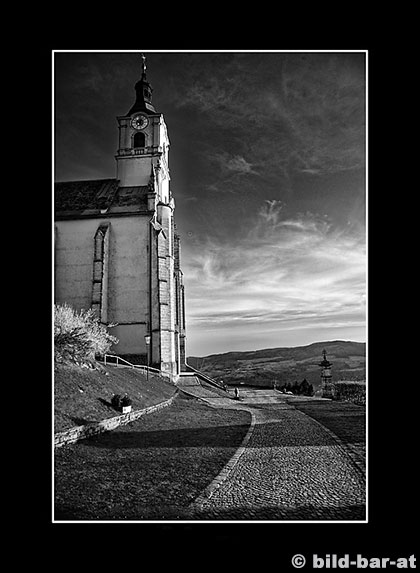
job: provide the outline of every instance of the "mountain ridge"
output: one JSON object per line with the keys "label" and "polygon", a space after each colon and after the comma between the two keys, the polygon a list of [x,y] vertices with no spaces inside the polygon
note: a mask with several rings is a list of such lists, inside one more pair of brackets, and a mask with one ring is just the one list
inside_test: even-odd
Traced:
{"label": "mountain ridge", "polygon": [[316,387],[320,387],[320,375],[321,369],[319,364],[323,358],[322,353],[325,348],[327,354],[327,358],[332,364],[332,374],[334,380],[366,380],[365,363],[366,343],[347,340],[319,341],[307,345],[292,347],[280,347],[247,351],[232,351],[200,357],[189,356],[186,363],[216,379],[223,379],[225,383],[271,386],[275,383],[279,385],[289,382],[301,381],[305,378]]}
{"label": "mountain ridge", "polygon": [[209,358],[223,356],[241,354],[255,354],[261,352],[278,351],[282,351],[302,349],[308,349],[314,347],[325,345],[330,345],[339,343],[342,344],[354,344],[366,346],[366,342],[359,342],[348,340],[342,340],[338,339],[331,341],[323,341],[311,343],[307,345],[292,346],[274,347],[253,350],[237,351],[230,351],[222,353],[214,353],[204,356],[200,357],[190,356],[186,359]]}

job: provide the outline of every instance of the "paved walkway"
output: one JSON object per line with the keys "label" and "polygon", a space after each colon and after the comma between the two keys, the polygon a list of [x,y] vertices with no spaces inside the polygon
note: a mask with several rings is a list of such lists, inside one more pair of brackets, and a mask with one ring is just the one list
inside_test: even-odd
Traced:
{"label": "paved walkway", "polygon": [[233,401],[233,389],[229,397],[200,384],[195,378],[187,377],[177,385],[183,390],[204,400],[210,405],[218,407],[247,409],[252,415],[252,425],[242,445],[229,463],[190,508],[192,519],[224,520],[365,520],[365,477],[360,469],[354,464],[345,447],[327,428],[287,403],[284,396],[275,390],[240,389],[241,401]]}

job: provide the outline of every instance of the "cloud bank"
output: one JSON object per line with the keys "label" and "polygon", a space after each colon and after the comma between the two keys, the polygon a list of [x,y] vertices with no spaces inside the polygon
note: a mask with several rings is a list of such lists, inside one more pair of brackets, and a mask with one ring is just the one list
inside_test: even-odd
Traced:
{"label": "cloud bank", "polygon": [[[354,328],[363,331],[365,320],[365,265],[366,257],[364,236],[334,229],[328,221],[311,213],[303,213],[293,218],[284,217],[281,202],[273,200],[263,203],[246,237],[236,244],[208,239],[202,244],[197,244],[183,257],[186,286],[188,294],[188,328],[194,339],[199,332],[213,335],[215,345],[210,351],[217,351],[217,340],[225,340],[229,335],[238,340],[237,336],[255,334],[255,347],[261,347],[258,342],[274,332],[283,332],[283,345],[294,345],[295,331],[319,329],[321,341],[324,329]],[[288,331],[291,343],[287,344]]]}

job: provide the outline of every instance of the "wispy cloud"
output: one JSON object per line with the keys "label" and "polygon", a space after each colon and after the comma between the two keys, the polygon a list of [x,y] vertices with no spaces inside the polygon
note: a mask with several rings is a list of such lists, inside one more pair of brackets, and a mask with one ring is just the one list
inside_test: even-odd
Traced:
{"label": "wispy cloud", "polygon": [[242,157],[237,155],[228,159],[226,163],[226,169],[233,172],[246,174],[253,173],[257,173],[252,169],[252,164],[247,161]]}
{"label": "wispy cloud", "polygon": [[196,328],[210,330],[215,333],[236,333],[242,329],[251,329],[256,335],[275,329],[279,330],[336,327],[344,325],[351,327],[363,325],[365,307],[365,254],[364,237],[336,230],[326,221],[310,213],[301,214],[293,219],[284,216],[280,202],[273,200],[263,204],[248,235],[239,243],[228,244],[209,239],[201,245],[195,245],[194,251],[184,250],[184,266],[188,296],[188,319],[190,332]]}
{"label": "wispy cloud", "polygon": [[220,171],[222,176],[237,175],[244,175],[253,174],[258,175],[258,172],[253,169],[253,164],[248,161],[241,155],[231,155],[225,151],[221,153],[213,153],[207,154],[207,160],[217,166]]}
{"label": "wispy cloud", "polygon": [[[237,54],[230,57],[212,57],[212,74],[198,75],[186,90],[179,91],[178,105],[192,107],[205,114],[208,124],[223,130],[235,129],[238,149],[252,149],[253,171],[275,167],[290,174],[297,172],[311,175],[329,173],[364,167],[365,90],[363,66],[355,65],[351,58],[345,54],[286,54],[278,53],[261,56],[257,54]],[[193,58],[188,72],[193,75],[195,67]]]}

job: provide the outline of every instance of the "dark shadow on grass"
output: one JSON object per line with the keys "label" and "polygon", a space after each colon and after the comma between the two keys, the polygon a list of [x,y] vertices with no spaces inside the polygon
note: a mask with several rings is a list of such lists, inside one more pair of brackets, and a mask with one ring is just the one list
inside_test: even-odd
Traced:
{"label": "dark shadow on grass", "polygon": [[[112,449],[121,449],[174,448],[205,447],[227,447],[238,446],[248,430],[249,425],[227,425],[223,426],[198,428],[184,428],[165,430],[153,430],[149,431],[128,429],[117,430],[84,440],[83,444],[90,447]],[[264,434],[270,436],[268,444],[267,439],[251,440],[249,447],[255,447],[278,446],[282,447],[331,446],[336,445],[334,438],[328,433],[320,432],[303,435],[299,433],[282,431],[285,427],[275,423],[256,424],[253,435],[257,434],[260,430],[264,429]]]}
{"label": "dark shadow on grass", "polygon": [[114,409],[111,403],[111,402],[108,401],[100,397],[97,399],[104,405],[109,408],[113,410]]}
{"label": "dark shadow on grass", "polygon": [[141,431],[114,431],[96,436],[83,441],[83,445],[111,449],[129,449],[136,448],[140,449],[155,448],[176,448],[180,447],[184,448],[195,447],[235,447],[239,445],[249,428],[248,424],[232,425],[214,427],[196,428],[186,428],[167,430]]}

